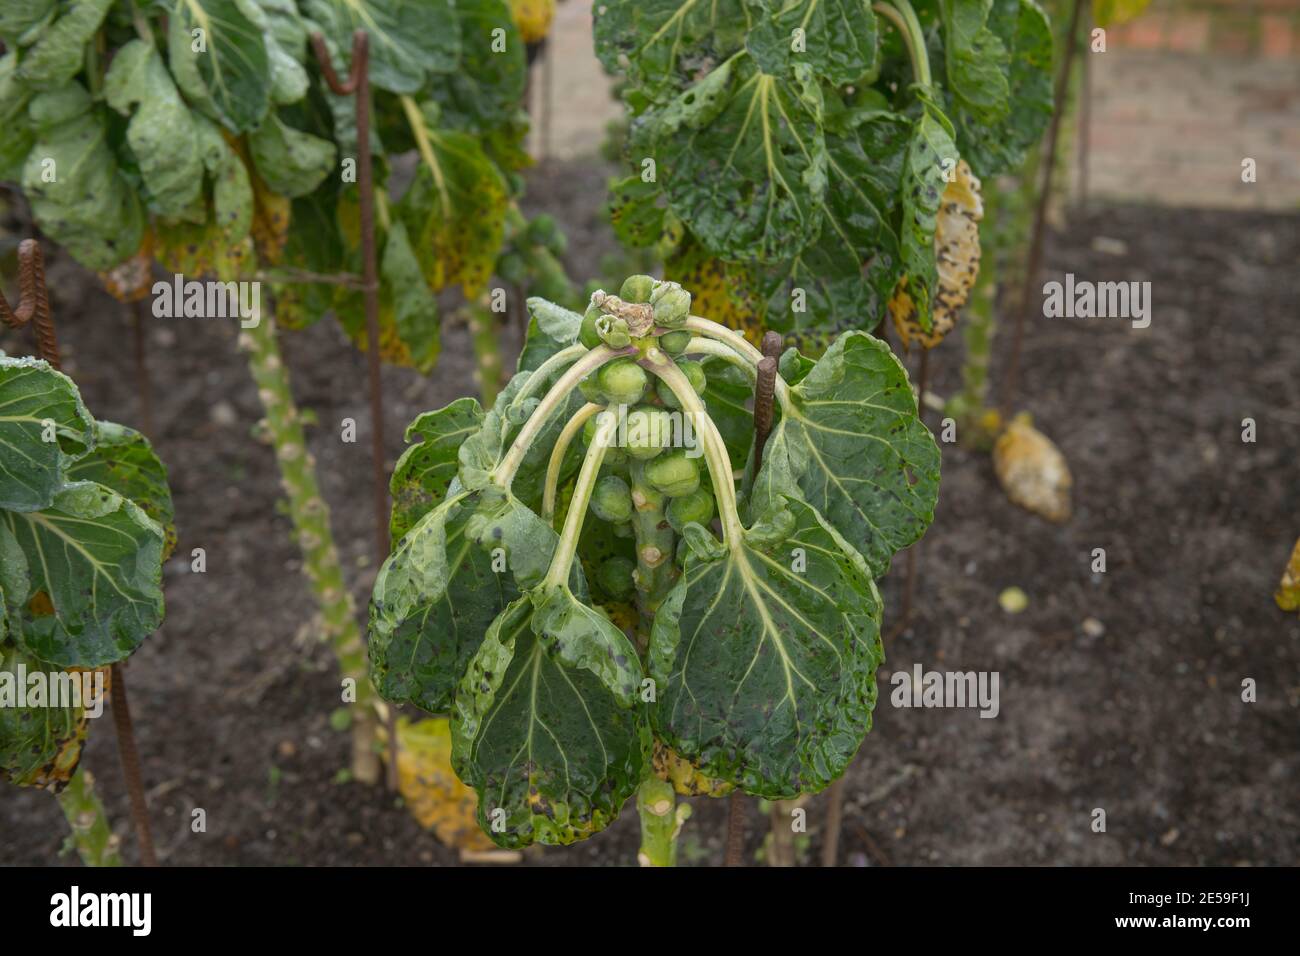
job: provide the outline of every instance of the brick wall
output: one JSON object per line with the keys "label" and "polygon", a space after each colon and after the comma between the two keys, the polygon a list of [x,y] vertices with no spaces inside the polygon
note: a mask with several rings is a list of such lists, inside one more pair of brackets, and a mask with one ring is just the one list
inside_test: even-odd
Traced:
{"label": "brick wall", "polygon": [[1258,56],[1269,59],[1300,58],[1300,0],[1153,0],[1146,12],[1132,22],[1108,30],[1108,46],[1145,50],[1162,50],[1181,53],[1212,53],[1233,56]]}

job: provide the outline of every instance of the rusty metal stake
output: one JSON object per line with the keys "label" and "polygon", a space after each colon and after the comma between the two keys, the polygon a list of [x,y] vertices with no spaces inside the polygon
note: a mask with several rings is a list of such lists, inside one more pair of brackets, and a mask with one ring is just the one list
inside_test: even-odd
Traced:
{"label": "rusty metal stake", "polygon": [[[366,320],[369,400],[372,423],[372,486],[374,508],[376,568],[386,559],[390,546],[388,527],[388,492],[385,474],[384,410],[381,383],[378,270],[374,222],[374,182],[370,138],[370,112],[371,102],[368,72],[368,35],[363,29],[354,31],[350,71],[346,83],[339,80],[321,32],[312,33],[311,43],[327,83],[333,93],[341,96],[356,94],[357,159],[365,316]],[[388,737],[387,785],[390,791],[398,790],[396,718],[394,706],[385,708]]]}
{"label": "rusty metal stake", "polygon": [[[38,356],[56,370],[62,369],[56,334],[49,302],[41,249],[36,240],[28,239],[21,242],[18,248],[20,296],[17,308],[11,309],[4,295],[0,293],[0,319],[15,330],[31,322],[35,330]],[[139,846],[141,862],[147,866],[157,866],[157,861],[153,844],[139,758],[127,702],[126,682],[120,664],[113,663],[110,670],[110,706],[113,714],[117,741]]]}
{"label": "rusty metal stake", "polygon": [[[761,467],[765,446],[773,426],[775,389],[777,374],[777,365],[783,342],[779,334],[769,331],[764,336],[762,343],[763,358],[758,362],[754,404],[754,441],[752,474],[756,477]],[[736,789],[729,797],[725,859],[725,867],[742,867],[745,836],[745,795]]]}

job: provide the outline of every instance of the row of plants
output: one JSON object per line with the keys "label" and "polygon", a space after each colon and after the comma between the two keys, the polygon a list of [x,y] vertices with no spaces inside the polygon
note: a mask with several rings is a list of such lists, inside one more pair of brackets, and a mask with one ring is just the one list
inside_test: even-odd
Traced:
{"label": "row of plants", "polygon": [[[622,243],[663,268],[580,301],[561,264],[566,244],[552,217],[521,214],[526,49],[543,17],[529,7],[522,37],[505,1],[190,0],[138,3],[0,0],[0,115],[13,132],[0,147],[0,179],[19,182],[38,226],[126,300],[146,295],[154,271],[269,283],[277,308],[243,339],[327,640],[355,685],[353,774],[376,780],[377,698],[450,718],[450,761],[476,794],[481,828],[500,847],[570,843],[603,829],[636,792],[646,862],[672,863],[683,795],[741,792],[781,801],[821,790],[843,774],[869,727],[882,648],[879,586],[895,553],[918,542],[933,517],[940,458],[903,365],[877,333],[889,321],[903,346],[933,347],[953,328],[979,277],[982,183],[1021,166],[1052,115],[1052,31],[1034,0],[662,0],[607,0],[594,8],[596,54],[617,75],[630,122],[623,152],[632,174],[611,185],[611,220]],[[427,372],[436,364],[448,308],[474,327],[484,404],[467,397],[415,419],[392,480],[391,551],[376,580],[369,615],[369,662],[275,333],[334,315],[358,346]],[[349,68],[355,30],[369,36],[370,128],[358,130],[356,100],[333,93],[308,40],[316,34],[341,75]],[[380,336],[366,336],[358,152],[373,159]],[[533,291],[517,370],[498,395],[500,287]],[[788,346],[765,359],[754,343],[774,330]],[[405,723],[390,734],[436,736]]]}

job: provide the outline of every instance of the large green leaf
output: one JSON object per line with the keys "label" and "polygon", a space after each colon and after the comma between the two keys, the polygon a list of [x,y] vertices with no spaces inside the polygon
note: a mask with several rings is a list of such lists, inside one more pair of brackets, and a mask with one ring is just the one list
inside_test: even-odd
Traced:
{"label": "large green leaf", "polygon": [[127,141],[139,170],[152,210],[164,217],[180,218],[202,197],[204,166],[198,131],[162,60],[151,43],[136,38],[117,51],[104,82],[105,98],[109,106],[130,118],[127,130]]}
{"label": "large green leaf", "polygon": [[525,595],[510,605],[493,621],[456,694],[453,727],[453,765],[458,775],[478,792],[480,825],[500,846],[519,847],[536,843],[565,846],[606,828],[638,785],[649,741],[640,707],[623,705],[590,670],[569,667],[543,648],[534,603]]}
{"label": "large green leaf", "polygon": [[671,210],[691,226],[693,233],[710,252],[723,258],[775,262],[789,259],[819,234],[827,174],[827,158],[822,126],[822,92],[807,64],[796,64],[787,75],[775,76],[759,72],[745,57],[719,67],[647,122],[647,131]]}
{"label": "large green leaf", "polygon": [[[0,511],[0,550],[5,556],[7,582],[22,581],[18,589],[6,584],[5,598],[14,638],[25,651],[58,667],[98,667],[124,659],[162,622],[163,611],[161,584],[163,530],[136,505],[107,487],[91,482],[75,482],[58,492],[50,508],[35,512]],[[21,562],[26,569],[13,570]]]}
{"label": "large green leaf", "polygon": [[1054,108],[1053,77],[1053,38],[1047,16],[1034,0],[996,0],[987,25],[1000,39],[1011,56],[1006,68],[1012,109],[1001,119],[994,122],[983,121],[957,104],[953,117],[960,152],[978,176],[985,177],[1018,167],[1043,134]]}
{"label": "large green leaf", "polygon": [[995,122],[1006,116],[1010,107],[1010,92],[1006,73],[1009,57],[1002,40],[988,27],[987,23],[994,0],[941,0],[939,5],[945,28],[944,39],[945,62],[950,94],[961,107],[982,122]]}
{"label": "large green leaf", "polygon": [[387,700],[414,704],[431,713],[445,713],[451,709],[453,692],[490,623],[518,593],[512,574],[495,570],[492,552],[471,540],[465,532],[477,504],[477,495],[463,492],[452,495],[422,517],[401,540],[378,574],[371,603],[369,650],[372,680]]}
{"label": "large green leaf", "polygon": [[289,126],[276,114],[272,113],[249,138],[250,151],[258,172],[274,193],[294,198],[304,196],[312,192],[334,169],[336,150],[332,142]]}
{"label": "large green leaf", "polygon": [[503,175],[488,158],[478,140],[469,134],[437,129],[435,109],[431,104],[418,115],[424,141],[420,152],[422,163],[412,184],[393,211],[405,224],[427,282],[436,292],[452,284],[460,284],[469,298],[478,294],[487,284],[500,249],[510,194]]}
{"label": "large green leaf", "polygon": [[369,73],[371,83],[379,89],[401,94],[412,94],[421,90],[432,74],[449,72],[456,68],[460,50],[460,34],[457,27],[454,4],[446,0],[306,0],[303,10],[323,31],[335,67],[341,77],[346,74],[350,64],[354,30],[365,29],[369,37]]}
{"label": "large green leaf", "polygon": [[762,321],[772,329],[787,332],[812,327],[831,334],[853,328],[873,328],[881,317],[901,271],[898,240],[891,222],[898,200],[904,157],[911,125],[900,115],[885,111],[865,111],[839,128],[826,130],[829,178],[820,237],[788,262],[772,268],[749,270],[751,285],[761,291]]}
{"label": "large green leaf", "polygon": [[86,46],[99,29],[113,4],[113,0],[74,0],[60,5],[63,9],[53,23],[42,31],[38,39],[23,55],[18,71],[18,77],[28,88],[39,90],[54,90],[64,85],[80,72],[85,62]]}
{"label": "large green leaf", "polygon": [[393,501],[390,529],[392,542],[399,542],[415,523],[446,497],[457,472],[459,446],[481,428],[484,412],[475,399],[466,397],[458,399],[442,409],[421,414],[406,428],[405,441],[415,443],[405,451],[397,463],[390,484],[390,491]]}
{"label": "large green leaf", "polygon": [[[454,70],[438,73],[432,77],[425,94],[440,105],[443,125],[449,128],[482,134],[513,121],[520,111],[527,79],[526,46],[519,37],[506,0],[456,0],[455,9],[460,35],[458,64]],[[494,49],[494,32],[497,28],[505,31],[505,50]]]}
{"label": "large green leaf", "polygon": [[[851,83],[865,77],[875,66],[877,50],[877,27],[875,14],[864,0],[748,0],[756,22],[746,39],[746,47],[766,73],[782,73],[791,63],[807,62],[817,74],[835,84]],[[799,50],[793,49],[797,43],[804,47]]]}
{"label": "large green leaf", "polygon": [[637,92],[661,103],[692,84],[701,72],[717,66],[743,47],[753,17],[742,0],[604,0],[594,5],[593,14],[596,52],[608,72],[624,75]]}
{"label": "large green leaf", "polygon": [[876,695],[874,674],[883,657],[879,634],[881,602],[865,562],[806,503],[785,496],[779,511],[771,511],[743,539],[715,556],[692,550],[682,577],[656,614],[649,657],[658,697],[651,718],[658,737],[709,775],[735,783],[749,793],[775,799],[821,790],[844,771],[869,728]]}
{"label": "large green leaf", "polygon": [[[77,769],[87,728],[87,718],[82,708],[74,706],[48,706],[48,699],[34,703],[29,698],[19,707],[19,678],[41,673],[40,685],[47,688],[51,681],[77,680],[85,688],[81,674],[66,675],[26,654],[12,642],[0,638],[0,778],[16,785],[59,791],[65,786]],[[34,688],[28,681],[28,691]]]}
{"label": "large green leaf", "polygon": [[785,490],[797,485],[807,500],[863,556],[875,577],[885,574],[893,554],[919,540],[932,520],[938,490],[940,455],[934,440],[917,414],[916,401],[902,366],[884,343],[862,332],[847,332],[838,339],[799,384],[789,390],[789,401],[770,437],[753,493],[754,511],[776,506]]}
{"label": "large green leaf", "polygon": [[95,445],[91,451],[67,467],[66,476],[69,481],[94,481],[131,500],[163,529],[165,538],[164,561],[175,545],[174,508],[165,466],[158,457],[147,439],[138,431],[116,423],[97,421],[95,425]]}
{"label": "large green leaf", "polygon": [[142,206],[120,170],[109,143],[105,109],[96,105],[83,87],[74,82],[55,91],[38,94],[27,104],[35,139],[21,175],[23,191],[41,228],[86,267],[106,271],[140,249],[145,220]]}
{"label": "large green leaf", "polygon": [[22,169],[33,142],[33,137],[27,114],[27,106],[31,92],[15,78],[18,59],[18,50],[12,50],[0,57],[0,128],[6,132],[0,139],[0,181],[16,181],[22,178]]}
{"label": "large green leaf", "polygon": [[[0,509],[28,512],[49,508],[64,482],[64,471],[71,459],[69,451],[79,455],[94,444],[94,423],[71,379],[37,359],[0,357]],[[52,433],[47,429],[50,423],[55,427]]]}
{"label": "large green leaf", "polygon": [[245,133],[259,126],[270,108],[273,85],[273,71],[263,32],[240,0],[176,0],[168,20],[169,63],[178,85],[191,104],[235,133]]}

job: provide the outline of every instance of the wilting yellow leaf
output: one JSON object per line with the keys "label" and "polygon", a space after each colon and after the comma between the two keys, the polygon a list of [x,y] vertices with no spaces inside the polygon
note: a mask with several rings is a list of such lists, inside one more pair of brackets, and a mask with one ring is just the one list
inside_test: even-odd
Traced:
{"label": "wilting yellow leaf", "polygon": [[687,760],[656,738],[654,742],[653,767],[657,777],[671,784],[676,793],[686,796],[723,796],[735,788],[731,783],[709,777]]}
{"label": "wilting yellow leaf", "polygon": [[272,192],[257,175],[252,180],[255,199],[254,214],[251,231],[260,261],[268,265],[276,265],[280,263],[287,240],[290,226],[292,200]]}
{"label": "wilting yellow leaf", "polygon": [[956,177],[945,189],[936,220],[935,245],[938,280],[932,299],[931,329],[928,333],[920,326],[914,301],[906,289],[908,278],[903,276],[889,303],[891,317],[905,349],[909,349],[914,340],[927,349],[934,348],[954,327],[978,276],[981,253],[978,226],[983,217],[980,182],[963,159],[956,166]]}
{"label": "wilting yellow leaf", "polygon": [[440,842],[454,848],[475,851],[494,850],[495,846],[479,827],[476,815],[477,802],[475,793],[457,778],[451,766],[451,743],[449,721],[445,718],[430,718],[412,722],[405,718],[397,720],[399,790],[412,814],[422,827],[432,830]]}
{"label": "wilting yellow leaf", "polygon": [[1298,539],[1285,569],[1280,583],[1275,595],[1275,600],[1280,608],[1287,611],[1300,611],[1300,539]]}
{"label": "wilting yellow leaf", "polygon": [[547,34],[555,13],[555,0],[510,0],[510,7],[514,21],[525,43],[536,43],[544,39]]}
{"label": "wilting yellow leaf", "polygon": [[729,274],[726,264],[692,243],[665,262],[664,273],[666,280],[677,282],[692,293],[691,313],[743,332],[755,345],[760,344],[764,329],[756,318],[758,310],[746,306],[742,286]]}
{"label": "wilting yellow leaf", "polygon": [[995,472],[1009,499],[1014,503],[1053,522],[1062,523],[1069,519],[1071,510],[1070,493],[1072,478],[1065,458],[1052,442],[1032,426],[1029,414],[1019,413],[1012,421],[996,442],[993,453]]}

